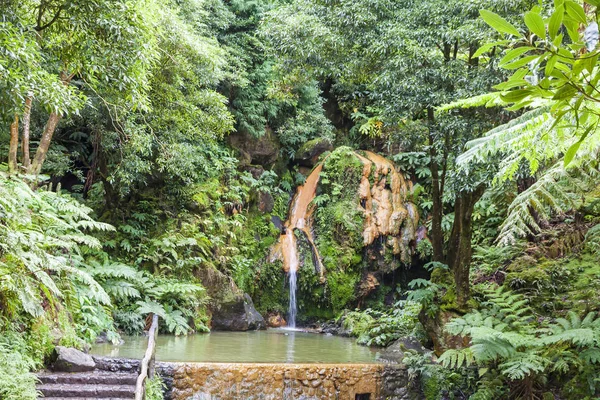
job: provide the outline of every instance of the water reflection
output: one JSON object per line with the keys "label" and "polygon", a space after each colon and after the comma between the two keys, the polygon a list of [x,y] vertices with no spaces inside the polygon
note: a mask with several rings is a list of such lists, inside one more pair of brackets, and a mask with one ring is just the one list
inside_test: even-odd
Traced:
{"label": "water reflection", "polygon": [[[314,363],[363,363],[376,362],[379,354],[371,348],[357,345],[353,339],[281,329],[272,329],[267,331],[249,332],[216,332],[179,337],[168,335],[158,336],[157,359],[161,361],[199,362],[263,362]],[[148,341],[145,337],[124,337],[125,345],[115,346],[108,344],[100,344],[93,347],[92,354],[128,358],[142,358]]]}

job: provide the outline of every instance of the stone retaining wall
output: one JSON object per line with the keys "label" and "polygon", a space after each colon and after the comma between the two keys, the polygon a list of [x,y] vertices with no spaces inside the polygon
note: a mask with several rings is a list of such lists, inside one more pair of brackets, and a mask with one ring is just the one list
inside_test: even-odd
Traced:
{"label": "stone retaining wall", "polygon": [[[421,400],[424,396],[417,390],[411,389],[406,368],[400,364],[291,364],[229,363],[181,363],[159,362],[156,369],[166,384],[165,400],[348,400]],[[137,372],[141,361],[106,357],[93,357],[99,370],[118,372]]]}
{"label": "stone retaining wall", "polygon": [[407,370],[400,366],[377,364],[259,364],[237,363],[186,363],[173,365],[173,382],[172,399],[177,400],[191,399],[196,400],[361,400],[404,400],[420,398],[408,390]]}

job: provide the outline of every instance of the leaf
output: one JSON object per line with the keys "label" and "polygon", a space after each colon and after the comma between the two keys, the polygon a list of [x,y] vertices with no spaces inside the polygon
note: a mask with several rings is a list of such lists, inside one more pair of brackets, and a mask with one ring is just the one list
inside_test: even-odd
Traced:
{"label": "leaf", "polygon": [[496,46],[496,44],[494,43],[487,43],[483,45],[473,54],[472,58],[477,58],[479,57],[483,54],[487,52]]}
{"label": "leaf", "polygon": [[582,6],[575,2],[571,0],[567,0],[566,2],[565,0],[565,5],[567,14],[577,21],[577,22],[585,24],[587,21],[586,17],[585,12]]}
{"label": "leaf", "polygon": [[572,97],[577,91],[577,89],[569,84],[566,84],[560,88],[555,94],[552,99],[555,100],[560,100]]}
{"label": "leaf", "polygon": [[527,56],[502,66],[505,69],[516,69],[524,66],[536,60],[541,56],[537,55],[533,55],[531,56]]}
{"label": "leaf", "polygon": [[584,141],[591,131],[595,126],[596,125],[591,125],[593,126],[588,127],[581,137],[577,142],[570,146],[570,147],[567,151],[564,157],[564,167],[568,166],[573,159],[580,147],[583,141]]}
{"label": "leaf", "polygon": [[483,20],[490,26],[499,32],[504,33],[510,34],[516,36],[520,36],[521,34],[517,29],[517,28],[510,23],[499,15],[487,10],[480,10],[480,14]]}
{"label": "leaf", "polygon": [[501,94],[501,99],[506,102],[509,103],[517,102],[524,99],[525,98],[531,94],[531,90],[527,89],[517,89],[519,90],[514,90],[502,95]]}
{"label": "leaf", "polygon": [[578,141],[569,148],[566,153],[564,159],[564,166],[566,167],[571,162],[578,150],[582,142]]}
{"label": "leaf", "polygon": [[548,32],[551,38],[554,39],[558,32],[562,23],[564,15],[564,6],[558,6],[552,15],[549,20],[548,27]]}
{"label": "leaf", "polygon": [[596,7],[600,7],[600,0],[584,0],[584,2]]}
{"label": "leaf", "polygon": [[546,36],[546,30],[544,22],[542,17],[538,13],[532,12],[527,12],[524,17],[525,24],[531,32],[535,33],[539,38],[544,39]]}
{"label": "leaf", "polygon": [[524,47],[520,47],[512,49],[506,53],[506,54],[499,62],[499,66],[503,66],[509,62],[522,55],[530,50],[534,49],[533,47],[525,46]]}

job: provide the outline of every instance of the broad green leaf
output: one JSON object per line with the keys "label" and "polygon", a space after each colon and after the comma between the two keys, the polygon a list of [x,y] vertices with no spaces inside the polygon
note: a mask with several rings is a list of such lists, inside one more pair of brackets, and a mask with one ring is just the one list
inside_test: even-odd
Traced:
{"label": "broad green leaf", "polygon": [[570,147],[565,154],[564,159],[564,166],[568,166],[573,159],[580,147],[582,143],[593,129],[595,128],[595,125],[590,125],[575,144],[571,145]]}
{"label": "broad green leaf", "polygon": [[527,89],[517,89],[519,90],[514,90],[501,95],[501,99],[506,102],[509,103],[517,102],[524,99],[532,93],[531,90]]}
{"label": "broad green leaf", "polygon": [[556,9],[552,15],[549,20],[548,27],[548,33],[553,40],[556,36],[562,23],[564,14],[564,7],[560,6],[556,8]]}
{"label": "broad green leaf", "polygon": [[574,1],[570,0],[566,0],[565,5],[567,14],[577,21],[577,22],[585,24],[587,21],[586,17],[585,12],[582,6]]}
{"label": "broad green leaf", "polygon": [[587,57],[584,64],[586,66],[585,67],[589,73],[593,73],[592,72],[597,63],[599,55],[597,54],[591,57]]}
{"label": "broad green leaf", "polygon": [[553,100],[560,100],[572,97],[577,91],[578,90],[574,87],[568,84],[566,84],[557,91],[553,98]]}
{"label": "broad green leaf", "polygon": [[579,23],[575,20],[570,18],[568,19],[565,18],[563,21],[563,25],[567,28],[567,32],[570,38],[573,42],[577,42],[580,40],[579,27]]}
{"label": "broad green leaf", "polygon": [[544,22],[542,17],[538,13],[532,12],[527,12],[524,17],[525,23],[529,30],[535,34],[540,38],[545,39],[546,35],[546,30]]}
{"label": "broad green leaf", "polygon": [[482,46],[474,53],[472,57],[475,58],[479,57],[483,54],[487,52],[496,46],[496,44],[494,43],[487,43]]}
{"label": "broad green leaf", "polygon": [[503,68],[508,69],[516,69],[524,66],[536,60],[541,56],[538,55],[534,55],[530,56],[527,56],[502,66]]}
{"label": "broad green leaf", "polygon": [[525,46],[524,47],[520,47],[512,49],[506,53],[506,55],[499,61],[499,65],[502,66],[522,55],[530,50],[534,49],[533,47]]}
{"label": "broad green leaf", "polygon": [[556,55],[552,55],[548,60],[545,67],[545,75],[548,76],[553,70],[555,65],[558,60],[558,56]]}
{"label": "broad green leaf", "polygon": [[510,34],[515,36],[519,36],[522,34],[517,30],[518,29],[505,19],[500,16],[499,15],[487,10],[480,10],[480,14],[482,18],[486,23],[499,32],[504,33]]}
{"label": "broad green leaf", "polygon": [[596,7],[600,7],[600,0],[585,0],[583,1],[591,5]]}

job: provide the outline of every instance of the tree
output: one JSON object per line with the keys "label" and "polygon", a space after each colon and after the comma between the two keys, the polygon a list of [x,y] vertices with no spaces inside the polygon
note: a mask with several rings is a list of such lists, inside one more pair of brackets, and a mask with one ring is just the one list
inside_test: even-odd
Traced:
{"label": "tree", "polygon": [[[10,62],[5,72],[10,79],[3,80],[8,87],[11,98],[10,106],[13,114],[24,115],[25,127],[23,138],[23,151],[28,154],[29,142],[29,118],[32,108],[39,104],[49,114],[34,156],[30,164],[28,159],[23,161],[28,173],[36,175],[40,173],[57,126],[63,116],[80,111],[89,94],[101,95],[108,103],[113,101],[133,107],[145,107],[148,69],[156,55],[151,33],[153,27],[152,8],[140,1],[135,2],[92,1],[82,0],[78,1],[38,1],[10,2],[4,13],[7,18],[3,24],[3,54]],[[9,164],[15,169],[17,140],[12,140]],[[16,132],[18,122],[15,117],[12,128]],[[16,47],[16,52],[8,46]]]}
{"label": "tree", "polygon": [[[332,81],[340,112],[353,118],[357,131],[381,138],[400,149],[426,152],[429,161],[430,179],[426,182],[433,205],[428,212],[434,260],[451,264],[459,273],[455,274],[458,289],[466,292],[458,297],[460,307],[464,307],[468,298],[468,257],[454,257],[452,246],[464,242],[464,248],[470,247],[470,212],[481,193],[475,179],[454,197],[447,195],[455,158],[468,140],[477,137],[504,118],[504,114],[496,109],[479,113],[457,112],[449,114],[436,112],[436,107],[464,96],[488,92],[491,83],[502,81],[503,75],[493,62],[482,63],[476,53],[480,43],[493,34],[478,18],[479,3],[431,0],[417,3],[406,1],[344,1],[332,3],[314,0],[303,0],[276,9],[268,15],[263,33],[269,39],[273,50],[282,60],[282,67],[295,74],[318,77],[321,81]],[[513,18],[531,1],[490,1],[483,4]],[[444,231],[443,218],[452,208],[452,202],[455,208],[455,218],[462,218],[451,232]],[[398,132],[410,133],[403,137]]]}

